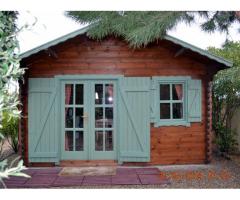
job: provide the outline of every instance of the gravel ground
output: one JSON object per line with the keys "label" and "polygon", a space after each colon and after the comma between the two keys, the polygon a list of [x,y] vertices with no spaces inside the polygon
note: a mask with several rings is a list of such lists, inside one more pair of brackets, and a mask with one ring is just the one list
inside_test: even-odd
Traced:
{"label": "gravel ground", "polygon": [[167,185],[120,185],[110,186],[106,185],[102,186],[92,186],[70,187],[73,188],[96,189],[104,188],[107,189],[111,188],[120,189],[148,189],[167,188],[165,189],[174,188],[181,188],[185,189],[198,188],[198,189],[205,188],[236,188],[240,188],[240,156],[233,156],[231,160],[227,160],[221,157],[214,157],[211,163],[206,165],[181,165],[161,166],[157,166],[161,172],[161,175],[166,176],[170,179],[171,184]]}
{"label": "gravel ground", "polygon": [[169,177],[171,181],[171,185],[166,186],[166,188],[224,188],[240,188],[240,164],[233,160],[227,160],[221,157],[214,157],[211,163],[207,165],[185,165],[179,166],[159,167],[163,174],[165,174]]}
{"label": "gravel ground", "polygon": [[[167,176],[170,180],[170,184],[166,185],[113,185],[91,186],[69,187],[60,187],[63,188],[79,188],[90,189],[107,188],[105,189],[111,188],[128,189],[135,188],[144,189],[153,188],[151,189],[158,188],[184,188],[188,189],[193,188],[240,188],[240,156],[231,156],[231,161],[221,157],[214,157],[210,164],[196,165],[180,165],[158,166],[154,166],[159,168],[160,172],[160,176]],[[12,154],[8,159],[13,160],[17,157]]]}

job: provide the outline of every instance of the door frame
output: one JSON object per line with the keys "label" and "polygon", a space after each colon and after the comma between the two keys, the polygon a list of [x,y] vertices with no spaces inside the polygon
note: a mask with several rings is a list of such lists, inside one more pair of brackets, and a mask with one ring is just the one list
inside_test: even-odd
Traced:
{"label": "door frame", "polygon": [[[112,158],[116,159],[116,153],[117,149],[116,142],[116,133],[117,113],[117,103],[118,99],[117,94],[117,85],[115,80],[108,80],[110,79],[105,80],[101,80],[97,79],[99,80],[91,80],[90,85],[91,91],[94,91],[95,87],[94,88],[95,84],[104,84],[102,85],[109,84],[113,84],[114,88],[114,93],[113,91],[114,98],[113,105],[112,103],[113,111],[113,138],[113,151],[96,151],[95,148],[95,130],[99,128],[95,127],[95,108],[97,107],[109,107],[104,103],[99,106],[95,105],[95,96],[91,96],[89,99],[93,102],[90,103],[89,112],[94,114],[91,115],[92,118],[89,121],[90,137],[90,141],[89,146],[92,150],[89,150],[89,159],[92,160],[106,160],[111,159],[112,161]],[[99,127],[100,131],[106,131],[107,128],[103,127],[104,128],[100,128]],[[91,92],[92,95],[95,95],[95,92]]]}
{"label": "door frame", "polygon": [[[61,158],[64,160],[68,159],[68,157],[71,157],[71,160],[79,159],[77,158],[81,156],[82,160],[87,160],[89,153],[88,143],[87,139],[85,135],[89,132],[89,126],[86,126],[85,121],[83,128],[84,140],[83,144],[87,146],[87,148],[84,148],[84,151],[68,151],[68,152],[64,150],[65,142],[65,131],[68,131],[65,127],[65,87],[63,87],[67,84],[83,84],[84,86],[83,105],[82,105],[84,109],[84,113],[89,112],[88,110],[88,106],[86,104],[88,97],[87,99],[87,95],[85,95],[85,91],[89,88],[85,87],[88,86],[86,81],[78,80],[63,80],[65,81],[61,81],[61,85],[60,90],[61,91],[60,98],[60,103],[61,107],[60,111],[61,125],[61,130],[60,139],[61,137],[60,144]],[[68,128],[70,129],[69,131],[76,131],[76,129],[73,122],[73,128]],[[77,108],[76,104],[74,104],[69,107]],[[73,100],[75,97],[75,89],[73,92]],[[75,116],[75,112],[73,109],[73,116]],[[76,138],[73,138],[73,144],[75,143],[74,140]]]}
{"label": "door frame", "polygon": [[[66,82],[70,83],[71,82],[80,83],[86,81],[95,81],[93,82],[102,81],[114,81],[115,83],[115,94],[117,101],[116,99],[114,107],[115,109],[115,128],[114,126],[115,134],[114,132],[115,140],[115,157],[117,161],[119,157],[119,150],[120,144],[119,146],[120,136],[118,119],[119,113],[119,102],[118,104],[119,98],[119,84],[120,80],[125,76],[121,75],[90,75],[84,74],[86,75],[59,75],[55,76],[55,78],[57,82],[61,89],[60,90],[60,96],[59,94],[60,100],[60,111],[61,115],[60,120],[61,126],[59,136],[59,156],[60,160],[90,160],[94,159],[94,157],[89,150],[89,149],[91,145],[89,142],[88,145],[86,159],[80,159],[78,153],[75,154],[77,155],[70,158],[69,158],[65,155],[64,154],[64,147],[63,149],[64,141],[64,137],[63,139],[65,129],[64,120],[63,110],[64,106],[64,94],[63,87],[62,87]],[[104,159],[100,159],[103,160],[108,160],[108,158]],[[88,131],[92,132],[90,131],[92,130],[87,130]]]}

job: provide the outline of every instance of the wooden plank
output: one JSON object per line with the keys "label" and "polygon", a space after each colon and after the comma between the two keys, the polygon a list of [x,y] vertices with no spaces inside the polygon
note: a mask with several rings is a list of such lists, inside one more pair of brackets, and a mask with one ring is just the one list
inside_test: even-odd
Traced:
{"label": "wooden plank", "polygon": [[89,160],[85,161],[77,160],[64,160],[60,161],[60,166],[63,167],[87,167],[92,166],[90,167],[95,166],[117,166],[117,162],[113,160]]}
{"label": "wooden plank", "polygon": [[[179,126],[173,127],[167,127],[151,128],[151,163],[159,164],[164,163],[190,163],[198,162],[202,163],[205,158],[201,156],[197,158],[188,158],[170,157],[169,158],[159,156],[158,152],[174,152],[180,150],[184,152],[191,147],[195,151],[206,152],[202,150],[205,147],[206,119],[207,114],[206,103],[207,92],[206,91],[205,77],[207,73],[214,73],[218,70],[211,72],[210,62],[195,54],[191,54],[187,51],[180,56],[174,58],[176,51],[176,46],[168,42],[162,42],[151,45],[145,48],[136,50],[130,49],[127,43],[119,39],[111,37],[100,42],[94,41],[84,36],[79,36],[56,46],[53,49],[56,53],[58,57],[57,59],[50,57],[44,52],[32,56],[22,61],[23,67],[28,66],[29,77],[52,77],[56,75],[73,74],[120,74],[128,77],[147,76],[189,75],[194,78],[203,80],[202,95],[202,123],[191,123],[190,127]],[[24,119],[24,130],[27,136],[27,120]],[[27,118],[28,111],[25,108],[24,113]],[[23,106],[27,106],[27,98]],[[25,144],[28,143],[26,138]]]}

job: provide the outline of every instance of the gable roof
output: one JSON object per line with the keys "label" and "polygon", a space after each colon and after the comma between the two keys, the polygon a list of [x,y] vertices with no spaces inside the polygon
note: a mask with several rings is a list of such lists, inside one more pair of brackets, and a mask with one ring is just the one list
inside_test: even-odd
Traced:
{"label": "gable roof", "polygon": [[[232,62],[221,57],[211,53],[207,51],[188,43],[169,35],[165,35],[163,39],[167,40],[183,47],[192,51],[200,54],[206,57],[219,63],[223,64],[227,67],[231,67],[233,64]],[[70,33],[53,40],[44,44],[27,51],[20,54],[20,58],[22,59],[30,56],[50,47],[51,47],[67,40],[75,37],[82,34],[86,33],[89,27],[90,26],[85,26],[87,27],[82,28]]]}

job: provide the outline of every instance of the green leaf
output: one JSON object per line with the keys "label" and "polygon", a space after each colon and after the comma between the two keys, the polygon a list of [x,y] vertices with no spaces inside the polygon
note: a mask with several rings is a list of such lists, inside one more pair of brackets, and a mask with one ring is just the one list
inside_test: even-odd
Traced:
{"label": "green leaf", "polygon": [[23,173],[19,172],[17,173],[13,173],[15,174],[11,176],[18,176],[22,177],[31,178],[31,176],[28,176],[30,175]]}

